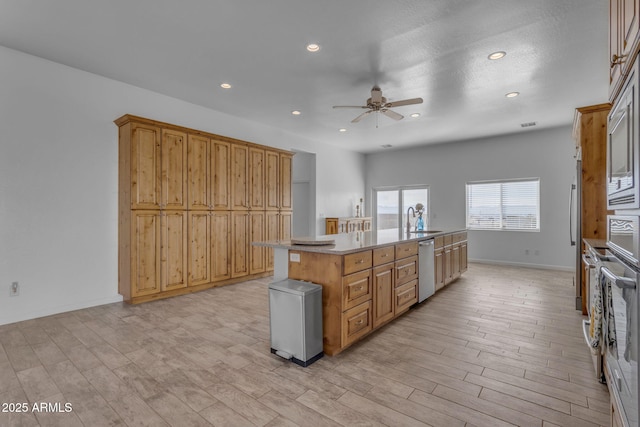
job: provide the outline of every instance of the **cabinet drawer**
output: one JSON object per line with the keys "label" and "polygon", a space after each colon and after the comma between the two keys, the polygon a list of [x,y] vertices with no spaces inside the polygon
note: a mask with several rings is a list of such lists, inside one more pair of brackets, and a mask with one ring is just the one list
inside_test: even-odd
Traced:
{"label": "cabinet drawer", "polygon": [[434,238],[434,247],[436,248],[440,248],[444,246],[444,236],[439,236]]}
{"label": "cabinet drawer", "polygon": [[408,258],[402,259],[395,262],[395,283],[396,287],[397,287],[411,280],[418,278],[418,256],[413,256]]}
{"label": "cabinet drawer", "polygon": [[444,244],[447,245],[451,245],[453,241],[453,235],[451,234],[449,234],[444,236]]}
{"label": "cabinet drawer", "polygon": [[371,301],[367,301],[347,311],[342,314],[342,345],[343,347],[355,341],[372,330],[372,318]]}
{"label": "cabinet drawer", "polygon": [[397,244],[395,248],[395,259],[399,259],[407,257],[418,254],[418,246],[417,242],[409,242],[407,243]]}
{"label": "cabinet drawer", "polygon": [[387,246],[389,247],[378,248],[373,250],[373,265],[376,266],[391,262],[394,260],[395,250],[394,246]]}
{"label": "cabinet drawer", "polygon": [[467,233],[465,232],[461,232],[459,233],[455,233],[453,236],[453,243],[454,243],[463,242],[461,241],[467,240]]}
{"label": "cabinet drawer", "polygon": [[371,274],[371,270],[368,270],[343,277],[342,293],[343,297],[342,311],[346,310],[362,303],[372,298]]}
{"label": "cabinet drawer", "polygon": [[372,251],[368,250],[347,255],[344,256],[344,276],[355,272],[364,270],[372,267]]}
{"label": "cabinet drawer", "polygon": [[395,314],[397,315],[402,312],[408,309],[412,305],[417,302],[417,288],[418,280],[413,280],[408,283],[396,288],[395,291]]}

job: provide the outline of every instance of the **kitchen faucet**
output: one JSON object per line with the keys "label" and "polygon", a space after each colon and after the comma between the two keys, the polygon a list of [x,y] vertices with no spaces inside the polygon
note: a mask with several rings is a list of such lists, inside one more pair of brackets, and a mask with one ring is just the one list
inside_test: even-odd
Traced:
{"label": "kitchen faucet", "polygon": [[407,210],[407,226],[406,224],[407,229],[406,231],[408,235],[411,231],[411,226],[409,216],[409,210],[412,210],[413,212],[413,217],[415,217],[415,209],[412,207],[414,206],[409,206],[409,208]]}

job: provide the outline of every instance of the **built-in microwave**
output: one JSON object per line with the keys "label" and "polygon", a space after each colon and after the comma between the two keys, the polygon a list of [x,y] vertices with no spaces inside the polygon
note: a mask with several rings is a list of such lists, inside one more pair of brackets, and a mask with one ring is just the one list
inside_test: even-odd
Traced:
{"label": "built-in microwave", "polygon": [[607,128],[608,132],[606,169],[607,175],[607,206],[608,210],[633,209],[640,208],[640,148],[638,142],[638,64],[636,64],[629,76],[625,87],[621,95],[609,114]]}

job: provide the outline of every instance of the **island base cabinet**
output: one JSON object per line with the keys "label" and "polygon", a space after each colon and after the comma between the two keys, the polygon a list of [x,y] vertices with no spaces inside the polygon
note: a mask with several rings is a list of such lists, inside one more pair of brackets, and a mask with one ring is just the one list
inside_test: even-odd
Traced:
{"label": "island base cabinet", "polygon": [[371,301],[367,301],[342,313],[342,345],[346,346],[357,340],[372,330],[372,318]]}

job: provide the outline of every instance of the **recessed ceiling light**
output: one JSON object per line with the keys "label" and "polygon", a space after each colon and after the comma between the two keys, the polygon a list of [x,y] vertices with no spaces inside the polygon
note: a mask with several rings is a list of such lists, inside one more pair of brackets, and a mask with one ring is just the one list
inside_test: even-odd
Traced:
{"label": "recessed ceiling light", "polygon": [[339,132],[345,132],[348,130],[345,128],[341,128],[340,127]]}
{"label": "recessed ceiling light", "polygon": [[502,51],[497,51],[488,55],[488,59],[491,60],[495,60],[503,58],[506,54],[506,52]]}
{"label": "recessed ceiling light", "polygon": [[306,45],[306,49],[310,52],[317,52],[320,50],[320,46],[317,44],[313,43]]}
{"label": "recessed ceiling light", "polygon": [[420,113],[413,113],[409,115],[411,116],[409,117],[416,118],[420,116]]}
{"label": "recessed ceiling light", "polygon": [[231,88],[231,84],[227,83],[224,83],[220,84],[220,87],[224,89],[229,89]]}
{"label": "recessed ceiling light", "polygon": [[517,92],[511,92],[504,95],[508,98],[512,98],[516,97],[521,93]]}
{"label": "recessed ceiling light", "polygon": [[294,110],[290,113],[293,115],[301,115],[301,112],[298,110]]}

